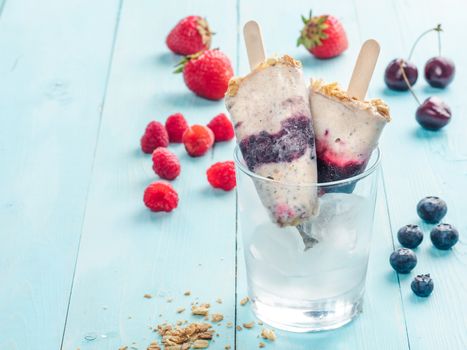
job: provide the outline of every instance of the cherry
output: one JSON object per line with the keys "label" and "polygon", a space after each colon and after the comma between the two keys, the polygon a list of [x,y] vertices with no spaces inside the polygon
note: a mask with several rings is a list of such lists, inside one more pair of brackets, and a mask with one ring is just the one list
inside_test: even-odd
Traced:
{"label": "cherry", "polygon": [[453,61],[441,55],[441,35],[442,29],[440,23],[434,30],[438,35],[438,56],[433,57],[426,62],[424,72],[425,78],[429,85],[436,88],[444,88],[450,84],[454,78],[455,72],[455,66]]}
{"label": "cherry", "polygon": [[419,124],[424,128],[430,130],[439,130],[450,122],[451,118],[451,111],[447,104],[437,97],[430,97],[426,99],[423,103],[421,103],[413,90],[411,85],[401,65],[401,73],[405,82],[409,86],[409,90],[419,105],[416,111],[416,119]]}
{"label": "cherry", "polygon": [[417,108],[416,113],[416,119],[419,124],[424,128],[430,130],[438,130],[444,127],[450,122],[451,118],[451,110],[447,104],[437,97],[429,97]]}
{"label": "cherry", "polygon": [[405,81],[402,72],[402,68],[411,86],[415,84],[418,78],[418,70],[416,66],[412,63],[403,59],[399,58],[400,59],[394,59],[390,62],[386,68],[384,76],[384,80],[387,86],[391,89],[401,91],[405,91],[409,89],[409,87]]}
{"label": "cherry", "polygon": [[[439,24],[434,28],[432,28],[422,33],[415,41],[406,60],[399,58],[391,61],[386,68],[384,78],[386,85],[391,89],[401,91],[405,91],[407,90],[416,83],[418,76],[418,71],[416,66],[410,61],[414,51],[420,39],[429,33],[434,31],[438,33],[438,46],[439,56],[431,58],[425,65],[425,78],[431,86],[443,88],[447,86],[453,79],[455,70],[454,63],[450,60],[441,56],[441,45],[440,34],[442,30],[441,25]],[[403,69],[407,79],[403,78],[402,71]],[[410,84],[410,86],[406,84],[406,79]]]}
{"label": "cherry", "polygon": [[455,66],[453,61],[445,57],[439,56],[430,59],[426,62],[425,67],[424,75],[426,80],[430,86],[437,88],[444,88],[450,84],[454,78],[455,72]]}

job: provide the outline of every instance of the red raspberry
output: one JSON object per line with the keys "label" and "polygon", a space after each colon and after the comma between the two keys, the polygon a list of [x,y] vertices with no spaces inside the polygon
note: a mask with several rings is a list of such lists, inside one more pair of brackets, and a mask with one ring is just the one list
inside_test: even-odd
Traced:
{"label": "red raspberry", "polygon": [[161,211],[169,212],[176,208],[178,204],[178,195],[174,188],[168,183],[159,181],[151,184],[145,190],[143,199],[146,206],[152,211],[158,212]]}
{"label": "red raspberry", "polygon": [[141,139],[141,147],[143,152],[146,153],[151,154],[154,150],[159,147],[167,147],[169,143],[169,140],[167,132],[164,126],[159,122],[155,121],[151,121],[147,126],[144,134]]}
{"label": "red raspberry", "polygon": [[219,188],[225,191],[229,191],[233,189],[236,185],[235,166],[233,161],[227,161],[223,162],[218,162],[212,165],[207,171],[207,178],[209,183],[215,188]]}
{"label": "red raspberry", "polygon": [[153,169],[157,175],[164,179],[171,180],[175,179],[180,173],[180,163],[176,155],[171,152],[166,148],[159,148],[155,149],[152,155]]}
{"label": "red raspberry", "polygon": [[208,127],[201,125],[193,125],[187,129],[183,135],[182,140],[185,146],[186,150],[190,156],[195,157],[204,155],[212,146],[214,142],[214,135],[212,131]]}
{"label": "red raspberry", "polygon": [[215,137],[215,142],[226,141],[231,140],[234,136],[234,131],[232,123],[228,117],[224,113],[220,113],[220,114],[214,117],[207,125],[213,132]]}
{"label": "red raspberry", "polygon": [[167,131],[169,137],[169,141],[176,143],[181,143],[183,134],[186,130],[188,128],[188,124],[184,117],[181,113],[176,113],[169,116],[165,123],[165,127]]}

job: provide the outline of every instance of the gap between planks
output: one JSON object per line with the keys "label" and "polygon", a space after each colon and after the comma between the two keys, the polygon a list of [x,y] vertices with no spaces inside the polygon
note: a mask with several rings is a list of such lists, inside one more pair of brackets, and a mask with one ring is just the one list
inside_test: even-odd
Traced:
{"label": "gap between planks", "polygon": [[[386,213],[389,225],[391,239],[393,250],[395,250],[395,246],[391,216],[389,208],[389,204],[387,196],[386,186],[386,182],[384,176],[384,169],[381,165],[381,178],[384,197],[384,201],[386,209]],[[396,273],[399,292],[401,303],[403,314],[404,326],[407,343],[408,349],[409,350],[411,349],[410,340],[408,332],[408,326],[405,311],[405,307],[402,293],[402,289],[400,281],[400,277],[398,273]]]}

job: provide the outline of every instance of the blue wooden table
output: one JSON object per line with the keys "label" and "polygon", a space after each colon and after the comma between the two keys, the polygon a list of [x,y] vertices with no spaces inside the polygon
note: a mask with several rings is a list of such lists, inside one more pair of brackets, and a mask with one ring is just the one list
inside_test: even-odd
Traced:
{"label": "blue wooden table", "polygon": [[[451,349],[467,349],[467,200],[467,135],[466,98],[467,84],[465,30],[467,7],[463,0],[419,0],[289,1],[285,3],[256,1],[55,0],[0,0],[0,349],[82,349],[145,349],[157,335],[148,328],[165,321],[193,320],[188,311],[177,315],[177,307],[189,308],[192,301],[210,302],[213,310],[225,316],[209,349],[256,349],[261,326],[239,331],[234,326],[255,320],[248,306],[239,306],[239,301],[246,295],[245,272],[236,221],[236,194],[213,191],[206,182],[205,169],[215,161],[232,159],[233,142],[216,145],[208,155],[195,159],[188,157],[180,144],[172,148],[182,161],[182,175],[173,183],[180,195],[180,206],[171,214],[151,214],[142,204],[143,189],[155,178],[149,158],[139,150],[139,139],[148,120],[163,120],[171,113],[182,112],[191,123],[205,123],[224,109],[223,101],[214,102],[195,97],[172,71],[179,58],[169,52],[164,43],[166,34],[181,17],[191,14],[205,15],[216,33],[213,46],[221,48],[232,60],[236,73],[247,73],[248,66],[240,29],[245,21],[254,18],[262,24],[268,53],[288,53],[303,61],[305,75],[340,81],[346,86],[360,43],[372,36],[381,42],[383,52],[368,95],[383,98],[391,105],[393,121],[386,129],[381,142],[384,156],[363,315],[340,330],[316,334],[293,334],[277,331],[278,339],[265,345],[267,349]],[[422,98],[436,93],[453,108],[453,120],[445,130],[435,133],[422,130],[414,120],[415,103],[410,94],[386,91],[382,78],[385,65],[392,58],[406,56],[416,35],[440,22],[445,27],[443,49],[458,65],[455,82],[443,92],[429,88],[421,76],[414,90]],[[415,298],[410,289],[411,276],[397,276],[388,265],[388,256],[398,244],[394,233],[406,223],[419,223],[427,233],[431,226],[419,222],[414,208],[419,199],[427,195],[440,195],[450,206],[446,220],[459,228],[461,241],[448,253],[433,249],[427,236],[417,251],[419,263],[414,272],[431,273],[436,285],[431,298]],[[300,14],[306,14],[311,6],[316,13],[331,13],[342,19],[350,40],[350,49],[342,56],[331,61],[317,61],[294,44],[300,28]],[[425,60],[436,54],[435,35],[424,39],[413,57],[421,71]]]}

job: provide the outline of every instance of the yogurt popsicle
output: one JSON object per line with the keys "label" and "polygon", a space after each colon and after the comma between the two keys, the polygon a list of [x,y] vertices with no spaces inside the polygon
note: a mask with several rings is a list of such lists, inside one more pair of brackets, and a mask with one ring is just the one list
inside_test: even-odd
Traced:
{"label": "yogurt popsicle", "polygon": [[231,79],[226,96],[226,106],[234,122],[237,139],[244,159],[249,170],[272,181],[254,181],[262,202],[269,212],[274,222],[281,226],[297,226],[317,213],[317,195],[315,187],[301,187],[298,185],[313,183],[317,180],[316,160],[313,128],[311,120],[309,96],[304,80],[300,62],[286,55],[280,58],[271,58],[261,62],[247,77]]}
{"label": "yogurt popsicle", "polygon": [[335,181],[351,177],[363,172],[367,164],[371,154],[378,144],[378,140],[384,127],[390,120],[389,108],[385,102],[380,99],[364,100],[352,97],[335,83],[327,84],[320,80],[312,80],[310,88],[310,102],[315,134],[318,170],[318,182],[325,182]]}

